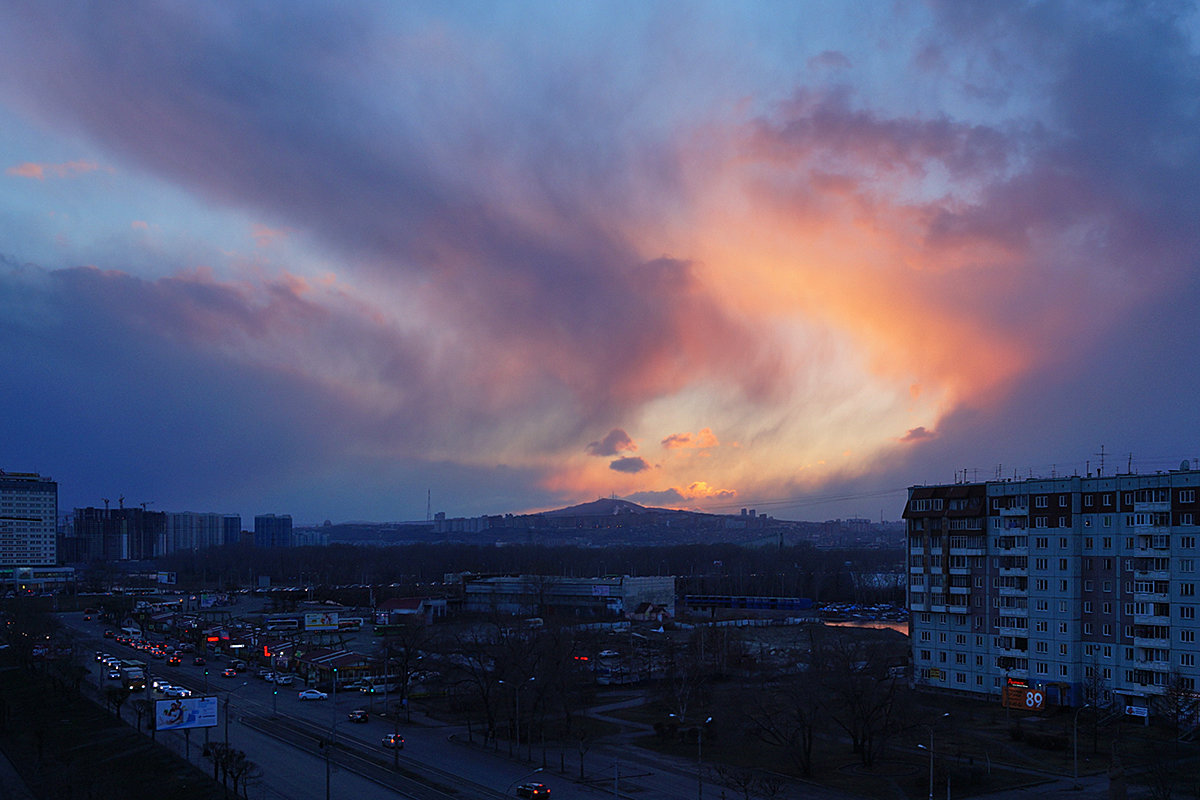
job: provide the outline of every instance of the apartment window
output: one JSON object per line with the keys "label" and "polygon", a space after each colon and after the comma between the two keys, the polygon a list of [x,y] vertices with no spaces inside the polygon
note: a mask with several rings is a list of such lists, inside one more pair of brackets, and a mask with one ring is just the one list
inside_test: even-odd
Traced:
{"label": "apartment window", "polygon": [[1085,601],[1083,604],[1083,613],[1092,613],[1092,601]]}
{"label": "apartment window", "polygon": [[976,655],[975,659],[975,663],[977,667],[982,667],[984,664],[984,658],[980,655]]}
{"label": "apartment window", "polygon": [[942,664],[947,662],[947,652],[939,652],[939,660]]}
{"label": "apartment window", "polygon": [[1179,606],[1179,615],[1181,619],[1191,620],[1195,619],[1195,606]]}
{"label": "apartment window", "polygon": [[1068,559],[1064,558],[1060,558],[1059,561],[1059,567],[1058,567],[1060,571],[1064,571],[1068,570]]}
{"label": "apartment window", "polygon": [[1102,506],[1108,507],[1112,505],[1112,499],[1111,494],[1106,493],[1102,495]]}
{"label": "apartment window", "polygon": [[1179,503],[1186,503],[1190,504],[1195,502],[1195,489],[1179,490]]}
{"label": "apartment window", "polygon": [[1083,517],[1083,525],[1086,529],[1092,527],[1092,517]]}
{"label": "apartment window", "polygon": [[1094,591],[1094,582],[1091,580],[1084,580],[1084,591],[1089,592]]}
{"label": "apartment window", "polygon": [[1179,632],[1180,636],[1179,637],[1180,641],[1186,643],[1195,643],[1195,631],[1192,629],[1181,629]]}
{"label": "apartment window", "polygon": [[1035,499],[1035,508],[1044,508],[1048,507],[1048,497],[1044,496],[1036,496]]}
{"label": "apartment window", "polygon": [[1043,662],[1036,662],[1036,670],[1037,674],[1046,675],[1049,671],[1047,663]]}
{"label": "apartment window", "polygon": [[1067,495],[1060,495],[1058,499],[1059,499],[1059,507],[1067,507],[1067,499],[1068,501]]}
{"label": "apartment window", "polygon": [[1180,513],[1179,525],[1188,525],[1194,525],[1194,514],[1190,512]]}
{"label": "apartment window", "polygon": [[1196,537],[1192,536],[1183,536],[1179,539],[1181,548],[1191,549],[1195,548]]}
{"label": "apartment window", "polygon": [[[1068,549],[1068,539],[1065,537],[1060,537],[1059,543],[1059,549]],[[1060,517],[1059,527],[1063,527],[1062,518]]]}
{"label": "apartment window", "polygon": [[1040,612],[1044,612],[1048,611],[1048,601],[1043,599],[1035,600],[1035,611]]}
{"label": "apartment window", "polygon": [[1102,519],[1102,523],[1103,527],[1108,528],[1112,527],[1112,515],[1105,515]]}
{"label": "apartment window", "polygon": [[1084,623],[1083,628],[1085,635],[1092,635],[1092,623]]}
{"label": "apartment window", "polygon": [[1108,615],[1112,613],[1112,602],[1104,602],[1102,605],[1102,614]]}
{"label": "apartment window", "polygon": [[1058,627],[1059,633],[1064,635],[1068,633],[1068,623],[1064,622],[1060,622]]}
{"label": "apartment window", "polygon": [[1035,643],[1035,652],[1039,654],[1048,654],[1048,643],[1046,642],[1040,641]]}
{"label": "apartment window", "polygon": [[947,634],[944,632],[939,632],[939,643],[947,643]]}
{"label": "apartment window", "polygon": [[1064,600],[1060,600],[1058,605],[1058,609],[1059,613],[1066,613],[1068,603]]}
{"label": "apartment window", "polygon": [[1035,589],[1038,591],[1048,591],[1048,579],[1039,578],[1035,580]]}
{"label": "apartment window", "polygon": [[1040,633],[1044,633],[1048,631],[1048,625],[1046,621],[1035,621],[1035,631]]}
{"label": "apartment window", "polygon": [[931,635],[929,631],[921,631],[920,636],[920,640],[926,642],[931,640]]}
{"label": "apartment window", "polygon": [[1092,507],[1094,498],[1092,494],[1088,494],[1083,496],[1083,505],[1086,507]]}
{"label": "apartment window", "polygon": [[1060,592],[1065,593],[1068,591],[1068,581],[1064,579],[1059,581],[1060,587]]}
{"label": "apartment window", "polygon": [[1133,493],[1125,493],[1124,498],[1124,504],[1128,506],[1133,504]]}
{"label": "apartment window", "polygon": [[1194,559],[1187,558],[1179,560],[1179,566],[1180,572],[1190,573],[1195,571],[1194,564]]}
{"label": "apartment window", "polygon": [[1068,645],[1064,643],[1059,645],[1059,654],[1062,656],[1066,656],[1068,653]]}
{"label": "apartment window", "polygon": [[955,663],[961,665],[966,665],[967,661],[966,658],[966,654],[962,653],[957,653],[956,656]]}
{"label": "apartment window", "polygon": [[920,658],[927,661],[931,659],[931,651],[926,649],[920,651]]}
{"label": "apartment window", "polygon": [[1191,667],[1195,666],[1195,655],[1191,653],[1182,653],[1180,656],[1180,666]]}
{"label": "apartment window", "polygon": [[1093,537],[1084,537],[1084,548],[1089,550],[1093,548],[1094,544]]}
{"label": "apartment window", "polygon": [[1111,571],[1113,568],[1113,560],[1110,558],[1105,558],[1103,561],[1103,565],[1102,569],[1105,571]]}
{"label": "apartment window", "polygon": [[1044,571],[1048,569],[1048,559],[1044,558],[1035,558],[1035,569]]}
{"label": "apartment window", "polygon": [[1112,581],[1108,580],[1104,580],[1102,584],[1102,590],[1105,592],[1112,592]]}
{"label": "apartment window", "polygon": [[[1035,547],[1039,549],[1048,549],[1048,537],[1035,537]],[[1043,525],[1038,527],[1044,527]]]}
{"label": "apartment window", "polygon": [[1112,635],[1112,626],[1109,624],[1104,624],[1102,627],[1102,635],[1107,637]]}
{"label": "apartment window", "polygon": [[1047,528],[1047,517],[1043,516],[1035,517],[1035,528]]}
{"label": "apartment window", "polygon": [[1195,596],[1195,584],[1190,582],[1185,582],[1180,584],[1180,596],[1189,597]]}

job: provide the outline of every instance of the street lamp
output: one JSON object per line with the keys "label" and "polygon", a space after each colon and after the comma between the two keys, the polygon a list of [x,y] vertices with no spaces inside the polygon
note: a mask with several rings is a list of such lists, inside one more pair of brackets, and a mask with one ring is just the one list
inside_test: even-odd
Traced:
{"label": "street lamp", "polygon": [[713,721],[710,715],[697,729],[697,778],[698,782],[697,789],[697,796],[698,800],[702,800],[703,783],[702,774],[702,747],[703,731],[705,726]]}
{"label": "street lamp", "polygon": [[1073,720],[1073,759],[1074,765],[1073,769],[1074,779],[1074,784],[1073,788],[1078,790],[1082,787],[1079,780],[1078,761],[1078,730],[1077,728],[1079,713],[1083,710],[1091,707],[1089,703],[1085,703],[1076,710]]}
{"label": "street lamp", "polygon": [[[918,749],[928,749],[929,755],[929,781],[928,800],[934,800],[934,724],[928,724],[930,736],[930,742],[928,748],[921,744],[917,744]],[[949,717],[950,713],[946,712],[938,719],[944,719]]]}
{"label": "street lamp", "polygon": [[229,741],[229,730],[230,702],[232,694],[236,691],[246,686],[247,682],[243,681],[240,685],[226,693],[225,702],[224,739],[225,746],[228,747]]}
{"label": "street lamp", "polygon": [[[514,689],[515,719],[515,728],[514,733],[516,740],[516,747],[518,759],[520,756],[520,724],[519,701],[520,691],[523,686],[530,682],[534,681],[536,676],[532,676],[524,681],[513,683]],[[505,680],[498,680],[498,684],[505,684]]]}

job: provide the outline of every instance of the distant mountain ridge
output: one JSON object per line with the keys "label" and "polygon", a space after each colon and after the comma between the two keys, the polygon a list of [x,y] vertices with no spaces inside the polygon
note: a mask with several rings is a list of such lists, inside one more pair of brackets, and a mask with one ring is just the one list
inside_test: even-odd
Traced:
{"label": "distant mountain ridge", "polygon": [[693,514],[699,512],[690,512],[673,509],[646,507],[633,502],[617,498],[600,498],[594,501],[551,511],[540,512],[540,516],[549,517],[567,517],[612,516],[622,514]]}

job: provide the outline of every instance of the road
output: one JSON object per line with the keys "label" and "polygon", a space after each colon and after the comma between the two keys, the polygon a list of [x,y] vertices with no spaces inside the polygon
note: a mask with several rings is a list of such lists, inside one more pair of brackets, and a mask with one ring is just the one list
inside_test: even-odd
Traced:
{"label": "road", "polygon": [[[406,741],[393,766],[393,752],[379,743],[396,723],[373,716],[368,723],[349,723],[348,711],[367,706],[360,694],[343,692],[322,701],[300,701],[297,695],[302,686],[274,687],[247,671],[232,679],[220,676],[227,663],[211,657],[206,666],[193,666],[188,655],[182,665],[171,666],[140,651],[102,637],[103,626],[83,620],[81,612],[59,614],[64,625],[72,630],[89,657],[94,650],[148,663],[148,681],[158,677],[219,700],[218,726],[204,730],[160,732],[155,737],[210,772],[212,764],[200,754],[205,741],[228,741],[262,768],[263,780],[249,792],[252,798],[306,800],[400,798],[427,800],[478,798],[489,800],[513,797],[513,787],[524,780],[538,780],[551,786],[555,800],[590,800],[601,797],[651,796],[665,800],[691,800],[697,793],[695,766],[640,752],[619,743],[593,746],[587,756],[587,771],[601,770],[601,776],[586,783],[578,782],[578,752],[551,750],[544,755],[538,746],[524,752],[526,760],[513,760],[504,744],[496,752],[471,743],[466,728],[444,725],[415,714],[413,723],[399,726]],[[101,663],[88,659],[90,682],[102,689],[118,682],[106,680]],[[127,703],[122,716],[132,721],[133,713]],[[148,687],[145,699],[161,698]],[[321,741],[335,741],[333,749],[322,748]],[[720,796],[713,786],[709,797]]]}

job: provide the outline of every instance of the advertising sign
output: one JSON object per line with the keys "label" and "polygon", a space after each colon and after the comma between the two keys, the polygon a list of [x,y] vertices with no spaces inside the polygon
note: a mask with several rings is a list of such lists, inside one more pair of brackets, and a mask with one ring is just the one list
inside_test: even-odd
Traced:
{"label": "advertising sign", "polygon": [[1043,710],[1045,703],[1045,696],[1043,691],[1025,686],[1009,685],[1004,688],[1003,699],[1004,707],[1031,710]]}
{"label": "advertising sign", "polygon": [[157,572],[157,583],[165,585],[177,585],[177,572]]}
{"label": "advertising sign", "polygon": [[156,700],[154,717],[156,730],[175,730],[179,729],[213,727],[218,724],[217,719],[218,697],[183,697]]}
{"label": "advertising sign", "polygon": [[334,631],[338,630],[339,624],[339,617],[338,612],[310,612],[305,614],[305,630],[310,631]]}
{"label": "advertising sign", "polygon": [[1126,715],[1141,717],[1148,717],[1148,710],[1146,707],[1134,706],[1126,706],[1124,710]]}

